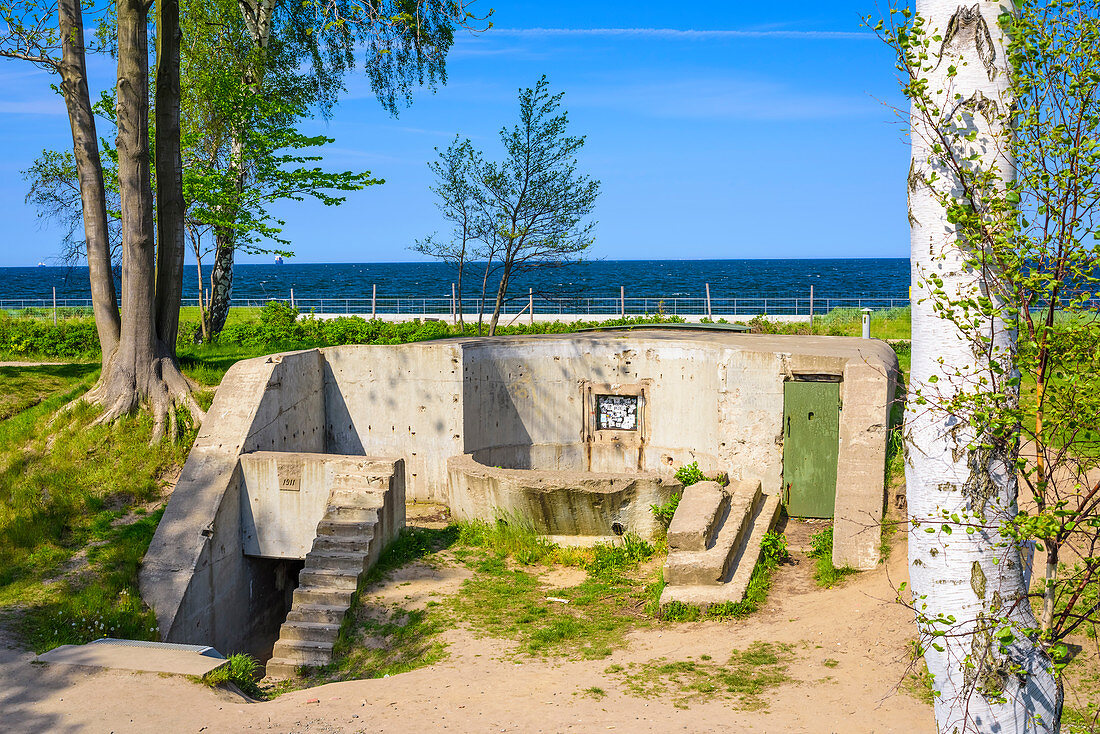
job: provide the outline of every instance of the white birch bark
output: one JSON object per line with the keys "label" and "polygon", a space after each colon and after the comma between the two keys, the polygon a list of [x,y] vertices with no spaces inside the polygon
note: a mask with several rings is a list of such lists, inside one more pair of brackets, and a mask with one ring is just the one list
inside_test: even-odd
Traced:
{"label": "white birch bark", "polygon": [[[981,154],[981,166],[996,165],[1004,182],[1014,177],[1014,165],[997,112],[1010,109],[1008,70],[998,15],[1014,10],[1010,1],[916,0],[917,14],[926,20],[926,37],[933,37],[923,75],[941,119],[930,119],[914,103],[911,120],[913,156],[909,177],[912,283],[912,363],[910,398],[906,417],[910,584],[935,691],[935,715],[941,732],[1058,732],[1062,693],[1047,656],[1018,630],[1036,626],[1026,595],[1028,583],[1018,548],[996,533],[1000,522],[1015,513],[1017,487],[1011,457],[969,448],[983,428],[940,407],[961,391],[973,391],[991,358],[1007,359],[1014,346],[1014,334],[992,318],[979,326],[992,341],[982,346],[970,328],[964,330],[934,310],[936,284],[950,300],[986,292],[981,271],[965,265],[966,254],[935,191],[961,197],[960,181],[933,150],[937,129],[950,119],[977,130],[977,141],[954,143]],[[1008,626],[1017,634],[1004,655],[994,634]],[[966,525],[983,525],[985,529],[968,534]],[[933,629],[947,633],[941,637],[929,637]],[[938,616],[952,621],[933,623]]]}

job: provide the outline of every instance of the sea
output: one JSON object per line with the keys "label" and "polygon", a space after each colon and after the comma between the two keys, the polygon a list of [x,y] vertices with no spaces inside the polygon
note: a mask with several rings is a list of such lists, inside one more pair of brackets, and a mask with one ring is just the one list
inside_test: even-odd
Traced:
{"label": "sea", "polygon": [[[871,259],[616,260],[594,260],[554,267],[540,267],[512,278],[509,293],[534,295],[547,298],[618,298],[622,292],[629,298],[703,298],[708,285],[712,299],[806,297],[812,285],[817,298],[849,299],[853,298],[906,299],[910,278],[909,259],[898,258]],[[297,299],[340,298],[370,298],[375,288],[378,298],[449,298],[457,274],[454,266],[436,262],[389,263],[288,263],[236,265],[233,294],[236,300],[288,299],[292,288]],[[90,298],[86,267],[41,266],[0,269],[0,302],[15,299],[51,299],[55,287],[58,300]],[[475,296],[480,292],[484,264],[471,263],[465,271],[464,295]],[[192,301],[198,294],[198,275],[193,263],[185,269],[184,301]]]}

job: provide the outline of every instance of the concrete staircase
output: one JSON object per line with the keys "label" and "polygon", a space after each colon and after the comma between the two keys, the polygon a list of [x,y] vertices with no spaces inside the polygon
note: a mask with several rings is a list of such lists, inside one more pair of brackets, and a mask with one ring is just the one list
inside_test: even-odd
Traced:
{"label": "concrete staircase", "polygon": [[662,607],[674,601],[706,608],[713,604],[743,601],[754,568],[760,557],[763,537],[775,524],[780,508],[780,495],[763,495],[760,480],[731,482],[726,488],[714,482],[700,482],[686,488],[668,530],[669,552],[664,570],[666,585],[660,601]]}
{"label": "concrete staircase", "polygon": [[[350,607],[361,577],[376,563],[382,550],[396,535],[404,524],[403,495],[389,490],[390,476],[357,476],[336,474],[325,514],[317,527],[317,534],[299,577],[299,585],[294,591],[292,605],[266,668],[266,675],[271,678],[293,677],[301,666],[316,667],[331,663],[333,648],[346,613]],[[398,498],[402,504],[399,510],[396,506]]]}

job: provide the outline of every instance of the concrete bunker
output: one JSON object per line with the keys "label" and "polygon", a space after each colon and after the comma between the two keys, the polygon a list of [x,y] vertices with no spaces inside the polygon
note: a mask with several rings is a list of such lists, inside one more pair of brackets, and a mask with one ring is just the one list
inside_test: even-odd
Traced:
{"label": "concrete bunker", "polygon": [[[285,613],[275,658],[310,663],[326,651],[321,628],[339,627],[338,608],[364,566],[344,556],[355,551],[368,566],[404,523],[405,498],[447,503],[456,517],[492,520],[509,514],[527,518],[546,534],[603,538],[631,531],[649,537],[657,531],[650,508],[680,489],[672,474],[691,461],[709,475],[727,474],[731,486],[695,492],[674,520],[681,547],[673,547],[666,574],[687,585],[727,585],[764,525],[770,526],[782,499],[795,513],[806,495],[832,501],[835,563],[867,569],[877,564],[889,411],[898,372],[894,351],[880,341],[835,337],[807,337],[638,329],[555,335],[442,340],[389,346],[346,346],[281,354],[239,362],[226,374],[143,564],[140,584],[167,641],[209,643],[223,650],[247,650],[267,658],[273,623],[258,624],[248,609],[267,605],[273,618]],[[285,565],[280,604],[269,603],[275,592],[257,598],[257,563]],[[320,620],[297,613],[304,608],[330,615]],[[318,585],[342,577],[341,591]],[[722,554],[703,572],[696,562]]]}

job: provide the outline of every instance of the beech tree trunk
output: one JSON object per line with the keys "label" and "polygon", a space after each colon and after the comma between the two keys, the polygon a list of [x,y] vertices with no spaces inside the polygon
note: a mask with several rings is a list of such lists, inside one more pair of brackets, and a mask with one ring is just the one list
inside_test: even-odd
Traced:
{"label": "beech tree trunk", "polygon": [[[912,279],[912,361],[910,397],[906,419],[910,581],[928,667],[934,681],[936,716],[940,732],[1056,732],[1059,727],[1062,693],[1048,657],[1022,630],[1035,628],[1020,548],[997,533],[999,524],[1016,513],[1017,486],[1013,450],[974,449],[984,427],[938,407],[976,386],[992,359],[1008,360],[1013,352],[1015,335],[1001,321],[990,319],[981,329],[964,331],[935,308],[935,282],[952,301],[988,293],[983,274],[965,263],[969,247],[948,220],[936,191],[947,192],[955,199],[963,197],[962,184],[931,148],[936,141],[935,125],[914,105],[912,120],[913,155],[909,179]],[[1011,3],[982,2],[967,6],[955,0],[917,0],[917,13],[929,21],[926,34],[931,40],[927,86],[944,116],[977,130],[977,140],[966,145],[980,154],[983,167],[997,166],[1003,181],[1011,181],[1015,173],[1007,131],[981,112],[986,104],[1009,110],[1009,73],[997,16],[1013,10]],[[995,634],[1007,627],[1016,637],[1003,652]],[[984,345],[974,333],[981,330],[990,341]],[[967,523],[984,528],[968,534]],[[947,634],[930,636],[935,629]]]}
{"label": "beech tree trunk", "polygon": [[75,162],[81,195],[87,258],[94,317],[101,346],[103,366],[119,342],[121,322],[112,270],[103,174],[94,115],[90,99],[86,67],[81,0],[59,0],[58,8],[60,37],[62,41],[62,57],[58,68],[61,78],[60,88],[67,108],[73,140]]}
{"label": "beech tree trunk", "polygon": [[510,272],[510,266],[505,264],[501,279],[498,286],[494,310],[490,322],[488,330],[488,336],[495,336],[499,320],[505,300],[508,284]]}
{"label": "beech tree trunk", "polygon": [[155,122],[156,138],[155,155],[157,175],[157,246],[155,315],[157,337],[166,345],[171,345],[173,355],[179,326],[179,308],[182,292],[185,246],[183,181],[180,138],[181,132],[180,46],[182,34],[179,22],[179,0],[157,0],[157,69],[155,95]]}
{"label": "beech tree trunk", "polygon": [[158,25],[162,30],[158,51],[157,134],[158,194],[162,196],[158,229],[161,237],[159,252],[154,237],[154,212],[151,180],[149,130],[148,7],[143,0],[117,0],[118,66],[116,95],[118,175],[121,203],[123,260],[121,329],[117,346],[106,356],[100,380],[84,399],[106,407],[98,422],[107,422],[149,403],[154,414],[153,442],[164,436],[166,423],[174,439],[177,430],[176,407],[186,407],[197,422],[204,416],[191,394],[194,385],[180,371],[174,354],[182,282],[182,180],[179,144],[179,42],[178,5],[172,0],[158,4]]}

